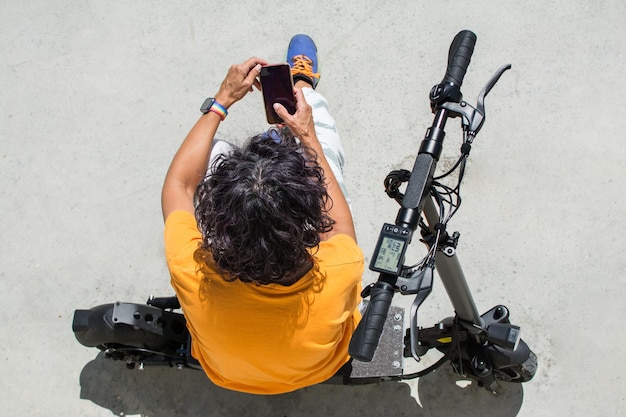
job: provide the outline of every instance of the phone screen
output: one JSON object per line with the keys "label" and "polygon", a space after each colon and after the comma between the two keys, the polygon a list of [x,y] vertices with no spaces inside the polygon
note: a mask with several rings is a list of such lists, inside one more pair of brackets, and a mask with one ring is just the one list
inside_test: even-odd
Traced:
{"label": "phone screen", "polygon": [[283,105],[291,115],[295,113],[295,98],[293,92],[293,83],[289,64],[279,64],[261,67],[260,79],[264,101],[266,115],[268,123],[272,124],[283,123],[283,121],[276,113],[273,108],[273,103],[279,103]]}

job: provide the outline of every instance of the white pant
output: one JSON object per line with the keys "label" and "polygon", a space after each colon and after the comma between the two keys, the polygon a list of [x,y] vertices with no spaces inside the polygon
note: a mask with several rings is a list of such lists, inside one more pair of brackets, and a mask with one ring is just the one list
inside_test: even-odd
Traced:
{"label": "white pant", "polygon": [[303,88],[302,90],[306,101],[312,108],[312,112],[316,134],[321,145],[326,158],[349,205],[351,203],[346,189],[343,174],[344,160],[344,152],[341,143],[340,137],[336,127],[335,121],[330,114],[327,101],[321,94],[311,88]]}

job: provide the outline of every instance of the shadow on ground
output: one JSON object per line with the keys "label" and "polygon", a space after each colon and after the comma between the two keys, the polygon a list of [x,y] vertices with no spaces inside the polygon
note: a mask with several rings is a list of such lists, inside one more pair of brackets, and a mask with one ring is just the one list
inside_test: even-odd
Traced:
{"label": "shadow on ground", "polygon": [[277,417],[336,416],[431,416],[482,415],[515,416],[520,409],[522,397],[521,386],[510,385],[497,397],[478,387],[458,388],[453,381],[454,376],[444,371],[428,375],[419,381],[419,394],[422,406],[412,397],[409,385],[404,383],[390,382],[358,386],[318,385],[287,394],[269,396],[251,395],[222,389],[212,384],[201,371],[187,369],[180,371],[163,367],[147,368],[142,371],[128,370],[123,363],[105,359],[101,354],[85,366],[80,376],[81,397],[109,410],[115,415],[139,415],[153,417],[190,416],[273,416]]}
{"label": "shadow on ground", "polygon": [[455,383],[461,379],[453,372],[452,367],[446,364],[434,372],[420,378],[418,385],[418,393],[423,409],[417,415],[422,416],[443,417],[462,416],[467,417],[482,416],[514,417],[519,413],[523,400],[523,389],[521,384],[501,383],[500,388],[497,395],[491,393],[483,388],[473,384],[462,387]]}

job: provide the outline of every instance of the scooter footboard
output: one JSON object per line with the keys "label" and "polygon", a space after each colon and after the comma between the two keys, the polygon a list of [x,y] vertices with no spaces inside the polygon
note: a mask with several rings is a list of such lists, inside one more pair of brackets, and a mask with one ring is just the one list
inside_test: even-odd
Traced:
{"label": "scooter footboard", "polygon": [[352,359],[350,372],[345,383],[350,384],[355,384],[372,382],[372,380],[382,380],[401,379],[403,372],[404,327],[404,321],[405,309],[392,305],[389,309],[378,346],[375,352],[371,362],[364,362]]}

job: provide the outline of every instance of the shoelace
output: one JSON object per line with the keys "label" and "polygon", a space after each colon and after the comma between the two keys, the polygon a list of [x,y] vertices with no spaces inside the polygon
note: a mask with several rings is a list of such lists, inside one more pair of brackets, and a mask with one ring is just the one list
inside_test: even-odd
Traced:
{"label": "shoelace", "polygon": [[313,78],[317,78],[321,75],[318,73],[313,73],[313,64],[312,60],[304,55],[297,55],[292,58],[293,63],[292,70],[292,75],[300,74],[309,77]]}

